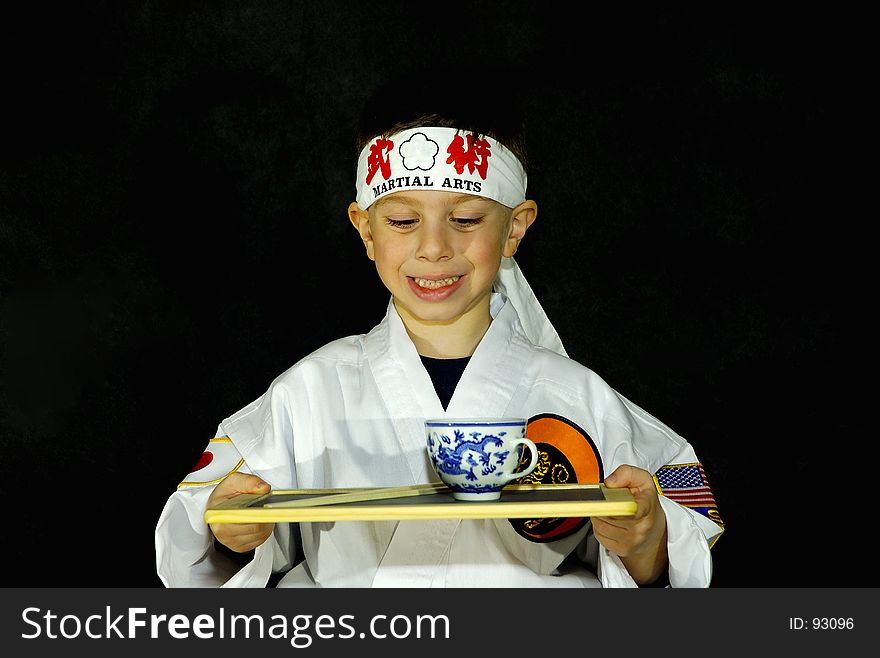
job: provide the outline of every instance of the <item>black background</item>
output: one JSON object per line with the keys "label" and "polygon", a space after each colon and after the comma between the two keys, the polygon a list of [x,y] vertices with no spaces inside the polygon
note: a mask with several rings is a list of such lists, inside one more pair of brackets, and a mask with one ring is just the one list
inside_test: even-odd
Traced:
{"label": "black background", "polygon": [[[846,100],[867,82],[857,74],[860,18],[743,5],[648,5],[573,14],[574,3],[480,2],[465,3],[339,2],[97,2],[7,12],[0,18],[0,374],[0,452],[4,510],[2,549],[6,586],[156,587],[153,530],[166,497],[195,462],[220,421],[260,395],[275,376],[308,352],[337,337],[370,330],[381,318],[388,298],[344,213],[354,194],[354,128],[361,103],[373,86],[402,66],[446,66],[443,84],[465,104],[494,93],[524,107],[530,126],[530,193],[541,209],[517,259],[572,356],[692,442],[706,469],[728,529],[714,549],[716,586],[876,586],[877,577],[864,573],[859,486],[868,478],[854,374],[864,358],[856,340],[864,236],[846,203],[858,185],[842,146],[852,143],[859,106]],[[480,71],[498,64],[521,71],[522,86],[500,87]]]}

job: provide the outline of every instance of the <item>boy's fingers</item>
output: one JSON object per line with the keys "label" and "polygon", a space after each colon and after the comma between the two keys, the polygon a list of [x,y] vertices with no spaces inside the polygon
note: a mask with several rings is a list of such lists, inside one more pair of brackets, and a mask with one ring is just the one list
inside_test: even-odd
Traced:
{"label": "boy's fingers", "polygon": [[274,524],[211,524],[210,528],[215,537],[219,539],[228,546],[228,542],[233,542],[240,545],[240,544],[257,539],[264,539],[268,537],[274,529]]}
{"label": "boy's fingers", "polygon": [[619,528],[627,528],[632,522],[632,517],[621,517],[607,516],[605,517],[598,517],[593,519],[595,527],[597,521],[605,526],[611,526]]}
{"label": "boy's fingers", "polygon": [[233,536],[240,536],[242,537],[250,535],[267,534],[271,532],[275,524],[212,524],[211,527],[223,527],[223,531],[226,535]]}
{"label": "boy's fingers", "polygon": [[606,524],[594,524],[593,531],[596,538],[605,548],[619,554],[623,549],[626,534],[622,529]]}
{"label": "boy's fingers", "polygon": [[266,530],[264,529],[257,532],[250,532],[242,534],[235,534],[225,538],[231,543],[235,544],[236,548],[226,545],[237,553],[243,553],[263,543],[272,533],[272,529]]}

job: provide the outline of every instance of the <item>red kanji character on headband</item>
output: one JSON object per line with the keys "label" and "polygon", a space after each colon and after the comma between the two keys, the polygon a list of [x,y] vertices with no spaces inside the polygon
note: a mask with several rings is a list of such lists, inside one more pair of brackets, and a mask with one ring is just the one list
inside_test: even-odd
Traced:
{"label": "red kanji character on headband", "polygon": [[457,173],[462,174],[466,164],[469,173],[473,173],[476,168],[482,179],[486,179],[488,167],[488,159],[491,155],[491,148],[487,139],[475,139],[473,135],[467,134],[467,149],[464,148],[464,138],[460,135],[456,135],[446,151],[450,154],[446,164],[453,164]]}
{"label": "red kanji character on headband", "polygon": [[366,179],[366,183],[370,183],[376,172],[381,168],[382,176],[386,180],[391,176],[391,169],[389,160],[387,155],[395,144],[390,140],[378,138],[374,144],[370,146],[370,151],[367,162],[367,166],[368,174]]}

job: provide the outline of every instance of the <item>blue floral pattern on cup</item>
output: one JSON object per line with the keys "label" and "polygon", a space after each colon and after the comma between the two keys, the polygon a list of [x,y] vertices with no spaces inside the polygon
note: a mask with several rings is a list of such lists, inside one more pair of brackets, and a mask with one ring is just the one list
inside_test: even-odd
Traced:
{"label": "blue floral pattern on cup", "polygon": [[[502,421],[449,421],[439,420],[426,422],[427,445],[432,464],[443,482],[452,489],[454,496],[459,499],[492,499],[500,497],[501,488],[511,480],[527,474],[534,468],[537,453],[533,443],[525,437],[525,419]],[[520,460],[524,445],[529,447],[532,453],[530,463],[527,468],[519,470]]]}

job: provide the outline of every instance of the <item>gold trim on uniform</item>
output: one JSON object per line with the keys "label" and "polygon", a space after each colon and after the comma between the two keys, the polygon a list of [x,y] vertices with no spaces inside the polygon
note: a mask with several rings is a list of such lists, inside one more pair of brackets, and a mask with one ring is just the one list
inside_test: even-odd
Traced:
{"label": "gold trim on uniform", "polygon": [[217,484],[227,477],[232,473],[237,471],[244,463],[244,459],[242,457],[234,468],[230,470],[227,474],[217,479],[202,482],[190,481],[184,481],[179,484],[178,488],[185,486],[201,486],[213,484]]}
{"label": "gold trim on uniform", "polygon": [[657,492],[659,496],[663,496],[664,494],[656,474],[652,474],[652,478]]}
{"label": "gold trim on uniform", "polygon": [[[184,486],[202,486],[216,484],[220,482],[230,474],[237,471],[244,464],[244,460],[242,457],[233,469],[232,469],[225,475],[220,478],[208,481],[183,481],[177,485],[177,489]],[[216,437],[209,440],[209,443],[232,443],[231,439],[227,436],[222,437]]]}

